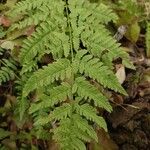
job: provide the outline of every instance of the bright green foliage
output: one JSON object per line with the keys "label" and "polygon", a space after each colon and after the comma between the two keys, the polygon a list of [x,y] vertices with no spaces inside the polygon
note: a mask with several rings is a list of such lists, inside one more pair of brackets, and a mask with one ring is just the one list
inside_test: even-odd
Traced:
{"label": "bright green foliage", "polygon": [[[4,30],[2,26],[0,26],[0,38],[3,38],[4,37],[6,33],[5,34]],[[1,56],[1,52],[0,54]],[[0,49],[0,51],[1,51],[1,50]]]}
{"label": "bright green foliage", "polygon": [[[86,55],[82,57],[80,54],[80,53],[86,52],[85,50],[82,52],[83,51],[79,51],[77,54],[78,59],[77,57],[75,63],[77,63],[79,68],[79,72],[82,74],[83,73],[85,73],[85,75],[90,77],[96,80],[105,87],[107,87],[115,91],[117,91],[123,94],[126,94],[124,90],[118,82],[117,78],[115,76],[111,70],[106,66],[105,67],[101,61],[100,63],[100,60],[96,58],[95,59],[93,55]],[[78,57],[78,55],[80,55],[80,57]]]}
{"label": "bright green foliage", "polygon": [[[25,81],[21,89],[20,96],[21,97],[20,104],[21,104],[20,117],[22,119],[26,111],[33,117],[35,128],[39,128],[43,129],[49,126],[53,135],[54,140],[60,145],[61,149],[68,150],[86,150],[85,143],[93,140],[97,141],[98,139],[93,126],[94,125],[107,131],[107,126],[102,116],[101,118],[96,108],[100,107],[110,112],[112,111],[111,105],[103,92],[89,81],[93,80],[103,88],[107,88],[122,94],[126,94],[125,90],[122,88],[112,70],[113,66],[112,61],[118,58],[121,58],[123,63],[126,67],[133,68],[129,61],[128,54],[121,49],[120,46],[110,34],[106,27],[109,21],[117,21],[117,17],[107,5],[92,3],[86,0],[36,0],[24,0],[16,5],[12,11],[12,16],[19,15],[26,15],[26,18],[17,22],[13,28],[17,28],[20,29],[32,24],[37,25],[36,32],[34,33],[24,41],[20,54],[20,62],[23,67],[21,73],[23,82]],[[45,54],[52,54],[54,61],[46,66],[38,69],[37,64]],[[29,99],[34,95],[35,97],[28,111],[26,105],[25,100]],[[23,78],[25,77],[29,77],[26,81]]]}
{"label": "bright green foliage", "polygon": [[32,104],[30,108],[30,113],[33,113],[41,109],[51,107],[55,107],[53,106],[64,101],[68,98],[66,97],[69,96],[71,92],[71,88],[68,84],[66,85],[62,83],[62,85],[55,87],[54,88],[50,90],[50,95],[43,94],[39,97],[40,101],[37,102],[39,103]]}
{"label": "bright green foliage", "polygon": [[5,82],[12,80],[14,80],[16,75],[16,72],[14,71],[17,71],[17,64],[15,60],[12,59],[14,58],[9,57],[11,58],[6,59],[4,56],[6,52],[6,50],[0,47],[0,58],[1,56],[0,63],[0,85]]}
{"label": "bright green foliage", "polygon": [[95,86],[91,84],[87,81],[86,82],[85,78],[79,77],[78,79],[77,77],[74,85],[74,88],[76,85],[77,90],[77,94],[81,97],[88,100],[89,101],[93,100],[95,105],[96,106],[101,107],[105,109],[110,112],[111,112],[112,109],[107,99]]}
{"label": "bright green foliage", "polygon": [[19,120],[22,121],[23,121],[24,117],[25,117],[26,111],[29,106],[29,99],[28,101],[27,97],[23,97],[22,95],[22,91],[27,79],[28,79],[28,76],[30,75],[22,75],[22,78],[20,79],[15,82],[16,84],[15,88],[18,95],[17,99],[16,112],[14,112],[18,115],[16,116],[19,116]]}
{"label": "bright green foliage", "polygon": [[35,73],[28,81],[24,88],[23,93],[23,95],[24,97],[28,95],[30,91],[31,91],[37,88],[38,87],[40,87],[48,85],[56,80],[60,80],[58,79],[64,80],[66,76],[69,76],[66,74],[70,64],[69,60],[65,59],[59,59],[58,61],[53,63],[54,64],[49,64],[48,66],[44,66],[44,68],[42,69],[40,69],[36,72]]}

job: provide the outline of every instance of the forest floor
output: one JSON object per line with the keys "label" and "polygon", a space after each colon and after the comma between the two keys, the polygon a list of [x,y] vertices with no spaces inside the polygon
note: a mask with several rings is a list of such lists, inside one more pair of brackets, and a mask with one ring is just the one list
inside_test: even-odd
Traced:
{"label": "forest floor", "polygon": [[[107,122],[108,126],[109,137],[105,135],[106,134],[101,131],[99,133],[99,139],[102,144],[103,142],[103,150],[150,150],[150,76],[149,78],[150,72],[150,59],[145,58],[144,49],[144,44],[143,35],[142,38],[138,40],[136,44],[134,44],[129,41],[125,38],[124,38],[120,41],[129,51],[131,59],[134,64],[136,68],[136,70],[131,70],[127,69],[125,70],[126,76],[125,76],[123,85],[126,90],[128,94],[128,96],[126,97],[113,93],[112,99],[113,105],[113,112],[110,114],[106,113],[106,115],[104,112],[104,116]],[[89,149],[92,150],[94,149],[92,144]],[[95,149],[98,150],[100,149]]]}
{"label": "forest floor", "polygon": [[[119,41],[129,54],[132,61],[136,68],[136,70],[132,70],[123,68],[122,72],[126,72],[125,73],[122,86],[124,87],[128,94],[128,96],[122,96],[113,92],[111,101],[113,106],[113,112],[110,114],[104,111],[104,116],[108,125],[108,129],[109,137],[102,131],[98,131],[98,134],[100,134],[100,140],[103,146],[103,150],[150,150],[150,60],[145,55],[144,34],[141,34],[136,44],[134,44],[125,38],[125,37]],[[5,129],[9,129],[12,131],[18,130],[12,118],[13,113],[9,106],[16,100],[12,93],[13,89],[12,88],[12,83],[8,81],[8,83],[0,86],[0,108],[3,108],[5,105],[5,109],[9,108],[6,114],[2,114],[3,109],[0,109],[0,127]],[[10,25],[6,18],[6,20],[4,20],[2,25],[6,27]],[[94,150],[92,144],[87,148],[90,150]],[[7,145],[9,142],[13,148],[13,144],[8,141],[4,141]],[[33,27],[26,35],[34,31]],[[12,99],[9,101],[8,103],[8,99]],[[52,147],[51,150],[55,150]],[[30,124],[27,125],[30,127]],[[120,67],[122,66],[117,66]]]}
{"label": "forest floor", "polygon": [[125,81],[123,85],[128,93],[129,97],[122,97],[118,95],[114,94],[114,100],[116,103],[112,113],[106,116],[108,125],[109,125],[109,130],[110,136],[115,142],[118,146],[120,150],[150,150],[150,82],[149,84],[150,79],[149,74],[150,76],[150,59],[147,59],[144,55],[144,47],[143,38],[142,38],[137,41],[136,45],[131,43],[124,38],[123,38],[121,42],[129,49],[130,49],[130,56],[133,62],[136,67],[136,71],[126,70],[126,77]]}

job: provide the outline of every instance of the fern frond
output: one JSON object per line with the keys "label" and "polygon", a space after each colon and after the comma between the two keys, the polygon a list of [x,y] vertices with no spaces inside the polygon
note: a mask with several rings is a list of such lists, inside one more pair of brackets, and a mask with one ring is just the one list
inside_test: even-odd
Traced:
{"label": "fern frond", "polygon": [[87,81],[84,79],[86,78],[80,77],[75,80],[75,84],[77,85],[77,92],[79,96],[85,99],[95,100],[94,101],[95,106],[101,107],[105,109],[110,112],[112,111],[112,108],[108,101],[108,99],[94,86]]}
{"label": "fern frond", "polygon": [[[70,0],[68,1],[69,5],[70,11],[74,13],[74,12],[78,13],[80,19],[80,16],[82,20],[86,19],[87,23],[89,21],[90,25],[93,21],[99,20],[99,23],[107,23],[111,21],[112,20],[116,21],[118,17],[117,16],[109,7],[101,3],[102,4],[95,4],[97,3],[92,4],[88,1],[82,0],[80,1],[76,0],[72,1]],[[77,9],[76,10],[76,11],[73,10]],[[91,15],[92,13],[92,17]]]}
{"label": "fern frond", "polygon": [[[77,60],[79,63],[79,72],[82,73],[80,74],[85,73],[85,75],[91,77],[93,79],[95,79],[101,84],[105,87],[107,87],[117,92],[117,91],[121,93],[126,95],[126,92],[125,91],[121,86],[118,80],[114,74],[108,67],[103,65],[103,63],[98,60],[100,59],[95,58],[91,55],[87,55],[83,56],[85,51],[83,51],[83,55],[80,51],[78,52],[82,54],[81,55],[80,57],[82,57],[81,60],[82,61],[78,60]],[[77,57],[76,58],[79,59],[78,56],[81,54],[77,54]]]}
{"label": "fern frond", "polygon": [[[118,49],[120,45],[120,44],[115,42],[117,41],[111,37],[109,31],[107,30],[106,29],[104,25],[100,25],[97,27],[96,27],[97,25],[93,25],[97,28],[92,27],[92,28],[91,32],[88,26],[87,27],[81,36],[82,40],[84,44],[87,48],[88,49],[92,51],[90,52],[94,55],[98,55],[97,56],[101,57],[101,56],[104,51],[106,52],[108,51],[112,53],[112,55],[118,54],[116,53],[116,49]],[[97,31],[101,31],[100,33]]]}
{"label": "fern frond", "polygon": [[[112,20],[116,20],[117,18],[116,14],[113,13],[110,8],[102,4],[99,5],[95,4],[91,4],[88,2],[84,1],[84,0],[80,2],[77,0],[75,1],[69,1],[69,7],[71,12],[70,17],[71,24],[73,31],[72,36],[73,34],[73,40],[74,48],[77,52],[78,48],[79,50],[80,36],[84,46],[92,52],[90,53],[97,55],[101,57],[102,52],[105,51],[109,51],[112,53],[112,57],[114,55],[117,55],[116,49],[119,49],[119,44],[111,37],[109,32],[108,31],[102,23],[107,23]],[[91,8],[90,10],[89,8],[89,4]],[[76,9],[76,11],[73,10]],[[83,7],[82,9],[80,8]],[[94,21],[94,25],[93,23]]]}
{"label": "fern frond", "polygon": [[99,127],[105,129],[103,130],[107,131],[107,126],[105,120],[104,121],[103,117],[98,116],[96,113],[96,109],[95,109],[91,106],[88,104],[84,104],[80,106],[77,104],[76,104],[75,108],[76,106],[76,111],[79,115],[83,115],[87,120],[90,120],[96,123]]}
{"label": "fern frond", "polygon": [[24,42],[22,49],[21,48],[20,59],[21,63],[24,64],[31,61],[36,55],[37,55],[38,51],[43,50],[44,52],[46,44],[49,42],[51,43],[50,39],[49,38],[51,37],[51,33],[53,29],[54,28],[55,28],[54,24],[50,21],[43,23],[37,30],[37,32],[36,32],[30,37],[26,40]]}
{"label": "fern frond", "polygon": [[23,120],[25,113],[29,106],[29,100],[27,98],[23,97],[21,97],[21,96],[17,98],[18,103],[17,106],[20,120],[21,122]]}
{"label": "fern frond", "polygon": [[[129,57],[127,53],[123,51],[120,47],[120,45],[116,40],[112,38],[109,31],[107,30],[106,29],[104,25],[96,25],[95,28],[93,26],[93,31],[90,31],[92,30],[88,28],[84,30],[87,32],[83,32],[81,36],[83,44],[87,47],[88,50],[90,50],[90,53],[95,56],[98,56],[100,58],[104,58],[102,59],[103,63],[104,63],[109,66],[111,65],[112,67],[112,61],[120,57],[124,63],[125,66],[129,68],[134,68],[129,59]],[[98,32],[101,31],[100,33]]]}
{"label": "fern frond", "polygon": [[48,2],[48,0],[31,0],[33,1],[28,0],[24,0],[22,1],[17,3],[13,8],[9,14],[12,16],[17,16],[15,15],[23,12],[24,13],[28,11],[31,11],[32,9],[41,8],[39,7],[43,5],[41,4],[47,4]]}
{"label": "fern frond", "polygon": [[[126,66],[130,67],[128,56],[120,47],[120,46],[105,27],[111,21],[116,21],[117,17],[115,13],[107,6],[103,4],[90,3],[89,1],[85,0],[34,0],[30,2],[29,0],[23,0],[25,1],[19,2],[12,13],[12,14],[17,13],[26,19],[18,19],[16,22],[15,28],[22,28],[32,24],[37,25],[36,31],[27,39],[24,42],[19,56],[22,67],[23,67],[21,72],[22,78],[27,75],[29,76],[20,91],[21,102],[20,111],[20,117],[23,118],[23,116],[27,110],[25,103],[28,98],[35,96],[34,102],[32,102],[28,112],[32,116],[35,128],[48,129],[53,133],[54,140],[59,144],[61,149],[68,150],[86,150],[85,143],[93,140],[98,141],[98,138],[94,129],[93,125],[97,125],[107,131],[106,121],[98,115],[97,107],[101,107],[110,112],[112,109],[107,99],[102,92],[91,83],[87,79],[94,80],[98,84],[102,85],[102,88],[108,88],[122,94],[127,94],[121,86],[117,78],[111,69],[113,68],[112,61],[118,57],[122,58],[122,62],[126,64]],[[45,55],[52,55],[53,63],[49,64],[38,70],[38,62],[42,65],[42,57]],[[28,96],[30,92],[34,92],[29,97]]]}
{"label": "fern frond", "polygon": [[71,119],[67,118],[62,120],[61,119],[59,127],[57,127],[57,128],[53,130],[54,134],[53,139],[54,137],[54,140],[58,142],[61,148],[61,149],[66,150],[86,150],[86,148],[84,144],[79,138],[80,137],[76,137],[80,134],[77,133],[81,130],[78,130],[76,126],[75,127]]}
{"label": "fern frond", "polygon": [[66,73],[70,66],[70,64],[69,60],[65,59],[59,59],[58,61],[53,63],[54,64],[50,64],[47,66],[43,67],[43,69],[40,69],[32,75],[30,79],[29,79],[25,85],[24,89],[23,90],[23,96],[26,97],[29,93],[30,92],[37,88],[38,87],[46,86],[47,85],[55,81],[56,80],[60,80],[58,79],[64,80],[66,76]]}
{"label": "fern frond", "polygon": [[[50,111],[52,111],[52,109],[50,108],[43,108],[45,109],[41,109],[33,113],[32,116],[34,122],[37,122],[39,119],[47,117]],[[39,128],[42,127],[43,129],[43,126],[42,125],[39,125],[35,126],[35,128]]]}
{"label": "fern frond", "polygon": [[36,135],[37,139],[41,139],[48,140],[52,137],[51,136],[50,132],[46,132],[48,131],[46,130],[42,127],[41,126],[35,129],[35,137]]}
{"label": "fern frond", "polygon": [[57,108],[53,111],[52,111],[50,115],[42,118],[38,118],[40,119],[36,121],[35,124],[36,125],[44,125],[54,120],[58,120],[58,121],[66,118],[71,115],[72,109],[71,105],[66,103],[67,104],[64,104],[61,106]]}
{"label": "fern frond", "polygon": [[53,106],[66,100],[68,95],[70,95],[71,91],[71,87],[67,84],[66,83],[62,83],[62,85],[55,87],[51,90],[50,91],[50,95],[41,94],[43,95],[40,98],[40,103],[38,100],[38,103],[32,104],[29,110],[29,113],[34,113],[34,112],[39,110],[42,109],[50,107],[54,107]]}
{"label": "fern frond", "polygon": [[[26,40],[24,42],[23,46],[21,50],[20,57],[20,62],[24,65],[22,66],[26,66],[26,68],[32,68],[31,64],[28,62],[30,62],[37,56],[39,60],[45,53],[52,53],[54,58],[59,58],[63,56],[64,55],[67,57],[69,55],[70,49],[69,40],[68,36],[63,33],[58,33],[60,32],[56,30],[60,30],[59,27],[56,27],[55,24],[50,21],[49,21],[42,24],[41,25],[33,35]],[[25,70],[28,70],[26,69],[22,68]],[[65,24],[64,25],[65,27]]]}
{"label": "fern frond", "polygon": [[20,74],[21,75],[23,75],[28,72],[36,71],[38,69],[38,65],[36,61],[35,60],[31,60],[31,61],[26,63],[21,66],[23,66],[21,71]]}
{"label": "fern frond", "polygon": [[13,24],[10,29],[10,31],[12,31],[17,28],[18,29],[22,29],[28,26],[32,25],[36,25],[40,24],[40,23],[45,21],[47,20],[50,13],[49,9],[47,9],[49,8],[45,6],[41,6],[41,8],[36,11],[35,12],[34,14],[28,17],[24,17],[26,18],[18,22]]}
{"label": "fern frond", "polygon": [[[95,141],[96,139],[97,138],[93,136],[93,134],[97,135],[95,134],[97,133],[92,133],[91,130],[89,134],[87,133],[88,131],[87,132],[84,130],[85,131],[81,130],[78,126],[78,128],[74,127],[74,129],[76,136],[77,137],[81,140],[87,142],[89,142],[94,139]],[[76,126],[75,122],[74,121],[74,126]],[[95,132],[94,129],[93,131]],[[81,125],[80,127],[82,127]],[[88,127],[90,127],[89,125]],[[83,128],[85,129],[85,127]],[[92,135],[90,135],[91,133]],[[87,130],[88,130],[88,129],[87,128]]]}
{"label": "fern frond", "polygon": [[22,75],[22,78],[15,81],[15,89],[17,93],[18,97],[17,95],[17,102],[15,108],[15,112],[17,115],[19,119],[17,120],[22,121],[23,121],[23,120],[27,114],[26,112],[29,106],[29,99],[28,101],[27,97],[23,97],[21,93],[25,84],[27,80],[30,75]]}
{"label": "fern frond", "polygon": [[88,124],[87,120],[83,119],[80,115],[75,114],[74,116],[73,114],[73,121],[75,125],[76,126],[82,131],[84,132],[82,133],[86,133],[90,136],[88,137],[91,137],[91,139],[95,139],[93,140],[98,141],[98,139],[96,133],[92,127]]}
{"label": "fern frond", "polygon": [[17,69],[17,64],[14,60],[10,59],[6,60],[8,59],[2,59],[0,62],[2,66],[0,69],[0,84],[1,86],[2,82],[6,82],[10,80],[13,80],[15,77],[15,72]]}
{"label": "fern frond", "polygon": [[[27,27],[31,25],[38,25],[42,23],[40,22],[45,22],[46,20],[50,20],[50,18],[55,18],[55,19],[57,18],[58,19],[57,22],[60,18],[61,15],[63,18],[63,7],[64,3],[63,1],[59,1],[59,3],[57,3],[53,0],[49,1],[48,0],[46,1],[41,2],[43,1],[41,1],[38,3],[33,2],[35,1],[29,2],[31,3],[29,4],[33,6],[31,7],[35,7],[35,4],[37,5],[36,8],[35,8],[34,8],[34,12],[32,12],[32,8],[28,6],[28,7],[27,11],[23,20],[20,20],[16,22],[11,26],[10,31],[12,31],[17,28],[20,29]],[[11,10],[9,14],[14,18],[17,16],[13,15],[12,15],[16,10],[12,9],[14,10]],[[18,11],[17,13],[21,15],[21,12]],[[16,6],[17,7],[20,5]],[[24,5],[23,7],[25,7]],[[57,9],[57,13],[56,11]]]}

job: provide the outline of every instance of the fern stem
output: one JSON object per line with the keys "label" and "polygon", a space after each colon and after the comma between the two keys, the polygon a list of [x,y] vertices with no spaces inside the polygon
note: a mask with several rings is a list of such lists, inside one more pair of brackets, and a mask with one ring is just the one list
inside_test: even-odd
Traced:
{"label": "fern stem", "polygon": [[[67,20],[69,31],[70,46],[71,52],[71,59],[73,63],[74,58],[73,49],[73,39],[72,30],[71,23],[69,15],[69,13],[68,8],[69,10],[68,4],[68,0],[66,0],[66,7],[65,5],[66,10]],[[68,78],[67,81],[72,87],[74,83],[74,75],[73,72],[69,80]],[[69,98],[71,103],[73,100],[73,94],[69,96],[71,97]]]}
{"label": "fern stem", "polygon": [[66,7],[65,5],[66,10],[67,20],[69,31],[70,47],[71,51],[71,57],[73,62],[74,57],[73,52],[73,43],[72,36],[73,38],[72,31],[71,23],[68,10],[69,9],[67,0],[66,1]]}

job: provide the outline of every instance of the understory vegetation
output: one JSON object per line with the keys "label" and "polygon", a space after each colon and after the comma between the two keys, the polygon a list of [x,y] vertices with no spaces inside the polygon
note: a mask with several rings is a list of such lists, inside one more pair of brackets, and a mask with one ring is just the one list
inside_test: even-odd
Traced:
{"label": "understory vegetation", "polygon": [[[140,98],[150,94],[149,90],[150,74],[149,68],[150,64],[150,2],[145,0],[31,0],[7,0],[0,3],[0,9],[1,13],[0,20],[0,149],[5,150],[9,149],[34,150],[56,150],[60,149],[65,150],[113,150],[121,149],[114,141],[113,136],[111,136],[111,128],[123,125],[118,121],[118,126],[113,117],[109,117],[115,113],[116,107],[122,108],[124,110],[133,109],[138,113],[146,109],[146,116],[149,115],[149,100],[144,104],[134,104],[128,99]],[[130,85],[137,85],[141,82],[149,86],[147,92],[140,90],[136,94],[131,93]],[[102,141],[109,141],[106,145]],[[144,70],[138,70],[144,66]],[[148,140],[145,146],[150,144]]]}

